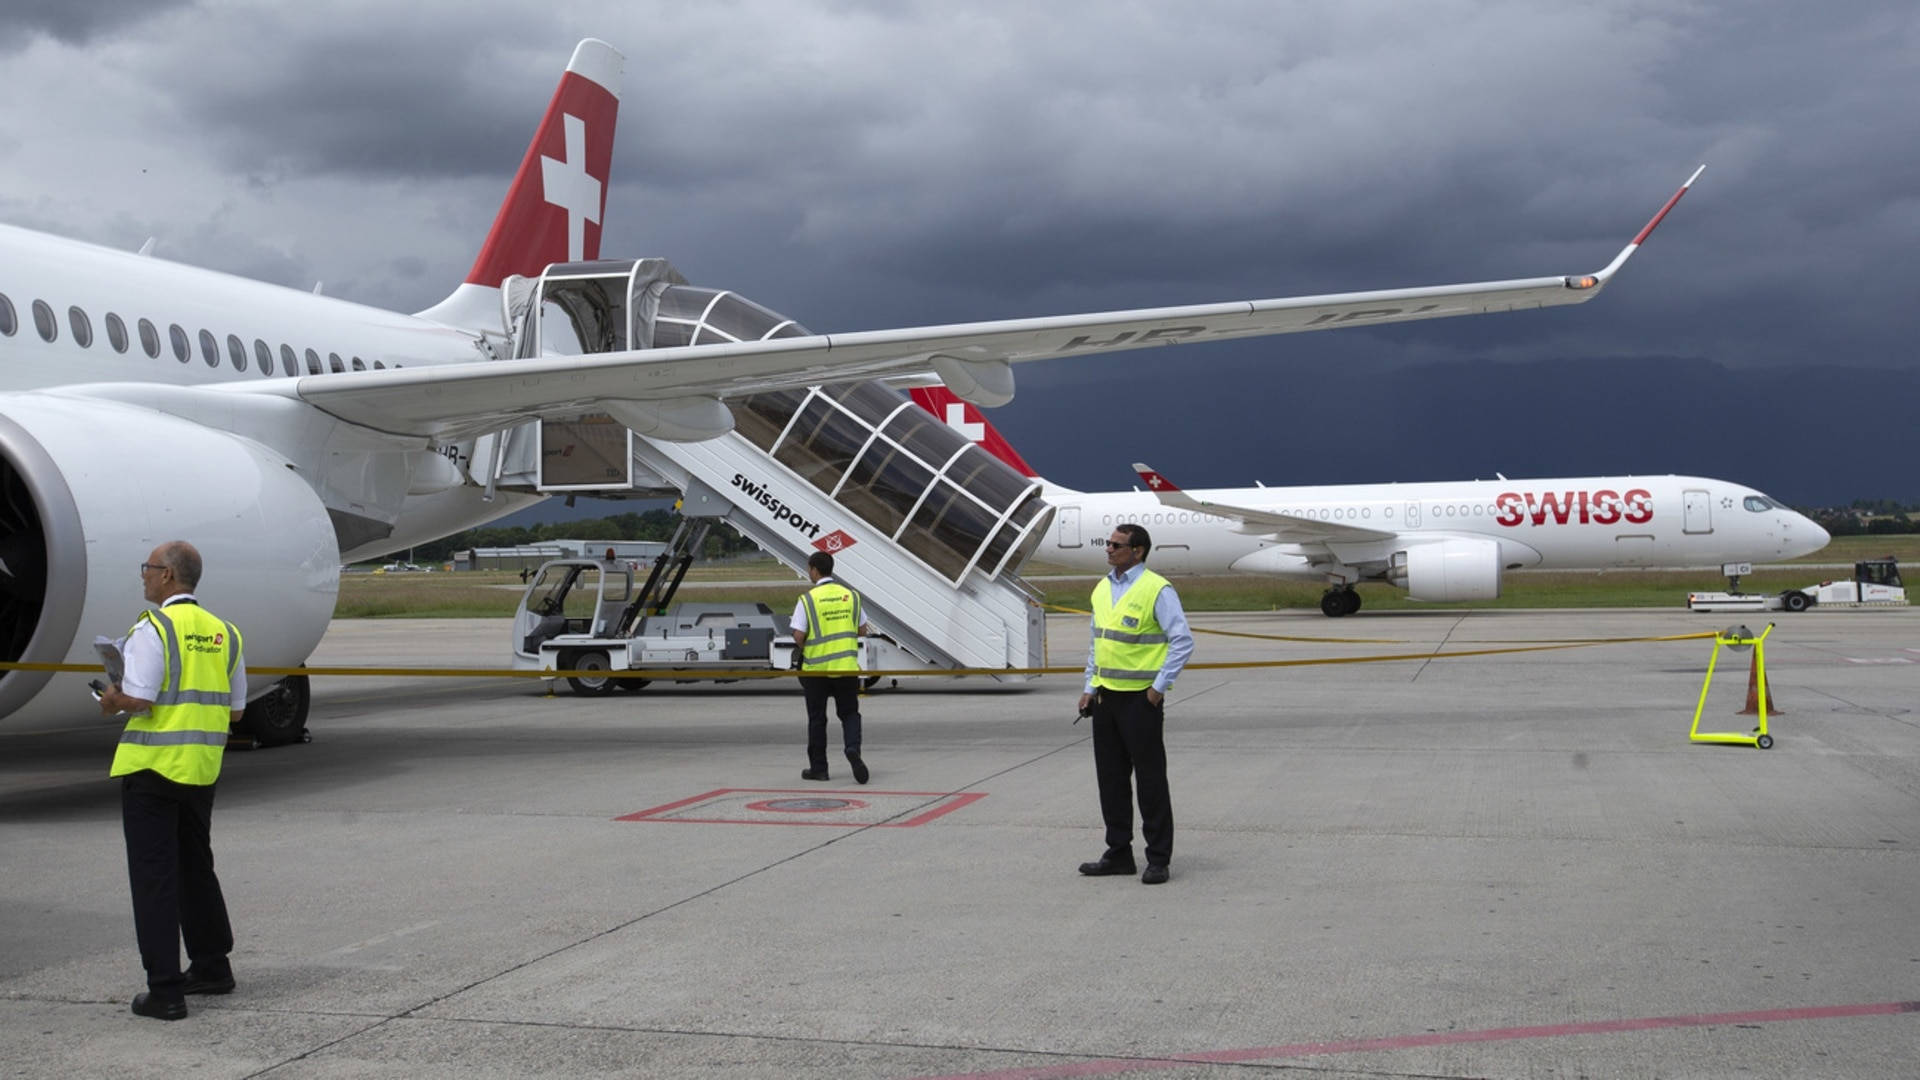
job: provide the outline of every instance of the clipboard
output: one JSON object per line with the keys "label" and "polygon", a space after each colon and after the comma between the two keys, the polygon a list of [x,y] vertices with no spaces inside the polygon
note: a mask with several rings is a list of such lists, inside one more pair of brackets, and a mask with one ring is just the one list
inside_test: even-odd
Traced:
{"label": "clipboard", "polygon": [[116,686],[122,683],[124,675],[124,661],[122,646],[124,640],[102,636],[97,636],[94,640],[94,649],[101,659],[106,672],[109,684]]}

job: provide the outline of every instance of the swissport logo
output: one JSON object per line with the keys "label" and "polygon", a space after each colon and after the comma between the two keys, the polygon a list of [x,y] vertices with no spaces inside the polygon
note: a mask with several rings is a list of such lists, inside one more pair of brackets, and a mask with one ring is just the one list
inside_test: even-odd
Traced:
{"label": "swissport logo", "polygon": [[812,545],[817,549],[830,554],[837,553],[856,544],[857,540],[843,531],[838,529],[816,540]]}

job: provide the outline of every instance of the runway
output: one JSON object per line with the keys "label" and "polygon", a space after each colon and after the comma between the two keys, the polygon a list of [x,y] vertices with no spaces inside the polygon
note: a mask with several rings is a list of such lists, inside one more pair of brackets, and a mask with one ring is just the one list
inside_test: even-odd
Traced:
{"label": "runway", "polygon": [[[1177,832],[1170,884],[1079,877],[1073,868],[1102,848],[1087,724],[1072,723],[1078,680],[1052,676],[1019,690],[908,683],[863,697],[870,785],[855,785],[835,750],[831,783],[802,783],[804,716],[787,684],[665,685],[594,699],[488,679],[316,678],[311,745],[229,755],[219,789],[214,845],[238,940],[234,995],[192,999],[189,1019],[166,1025],[127,1014],[142,979],[133,940],[116,787],[105,775],[118,729],[0,736],[0,1068],[6,1077],[1103,1077],[1241,1077],[1254,1070],[1320,1077],[1910,1077],[1920,1004],[1920,609],[1784,614],[1766,645],[1776,707],[1772,751],[1688,743],[1711,641],[1635,642],[1446,659],[1445,652],[1716,630],[1732,618],[1666,610],[1203,614],[1197,662],[1422,655],[1388,662],[1189,671],[1169,701],[1167,738]],[[506,661],[507,620],[336,621],[313,664],[470,667]],[[1747,654],[1722,652],[1705,726],[1744,730]],[[1087,648],[1083,618],[1049,618],[1051,662],[1077,666]]]}

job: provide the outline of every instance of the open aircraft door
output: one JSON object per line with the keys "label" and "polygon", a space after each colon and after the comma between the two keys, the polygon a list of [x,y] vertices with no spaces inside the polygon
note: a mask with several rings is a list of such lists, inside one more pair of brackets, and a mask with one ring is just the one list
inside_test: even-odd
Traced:
{"label": "open aircraft door", "polygon": [[1713,531],[1711,517],[1711,497],[1709,491],[1697,489],[1688,489],[1683,492],[1683,532],[1687,534],[1707,534]]}

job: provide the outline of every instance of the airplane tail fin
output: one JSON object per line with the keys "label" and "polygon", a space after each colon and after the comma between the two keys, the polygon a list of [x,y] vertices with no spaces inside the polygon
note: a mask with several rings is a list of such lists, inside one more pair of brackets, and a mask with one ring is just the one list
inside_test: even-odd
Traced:
{"label": "airplane tail fin", "polygon": [[1023,476],[1035,479],[1042,479],[991,423],[977,407],[960,399],[944,386],[945,385],[915,386],[908,391],[914,401],[924,409],[956,430]]}
{"label": "airplane tail fin", "polygon": [[501,204],[488,235],[463,284],[443,302],[417,314],[456,326],[494,326],[500,319],[499,285],[508,275],[536,276],[552,263],[598,259],[624,57],[609,44],[592,38],[579,42]]}

